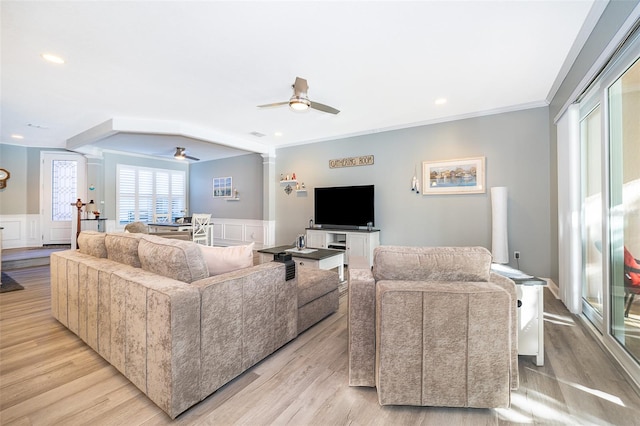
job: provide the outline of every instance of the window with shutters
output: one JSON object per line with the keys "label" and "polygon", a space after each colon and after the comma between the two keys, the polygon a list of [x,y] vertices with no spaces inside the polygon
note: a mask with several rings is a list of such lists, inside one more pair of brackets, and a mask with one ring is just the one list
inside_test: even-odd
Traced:
{"label": "window with shutters", "polygon": [[121,226],[136,221],[152,223],[157,215],[167,215],[173,221],[186,215],[186,177],[184,171],[146,168],[126,165],[117,165],[117,202],[118,221]]}

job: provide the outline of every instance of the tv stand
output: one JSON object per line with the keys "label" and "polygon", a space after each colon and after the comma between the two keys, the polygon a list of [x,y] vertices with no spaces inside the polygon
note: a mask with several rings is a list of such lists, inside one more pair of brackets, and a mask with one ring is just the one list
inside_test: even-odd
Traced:
{"label": "tv stand", "polygon": [[311,248],[320,248],[341,250],[345,252],[344,257],[345,264],[349,265],[349,257],[362,257],[366,259],[371,267],[373,264],[373,250],[380,245],[380,241],[379,237],[380,231],[376,229],[354,229],[332,228],[306,228],[306,234],[307,246]]}

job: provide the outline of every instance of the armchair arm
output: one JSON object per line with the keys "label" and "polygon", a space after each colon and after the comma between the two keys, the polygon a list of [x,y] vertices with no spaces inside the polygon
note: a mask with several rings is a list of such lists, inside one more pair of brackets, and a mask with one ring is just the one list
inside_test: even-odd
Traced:
{"label": "armchair arm", "polygon": [[495,284],[505,289],[509,294],[512,300],[511,309],[511,319],[512,323],[511,332],[511,389],[516,390],[519,386],[518,359],[518,319],[517,312],[518,300],[515,282],[507,277],[492,272],[490,276],[490,281]]}
{"label": "armchair arm", "polygon": [[367,263],[350,262],[348,277],[349,284],[348,288],[349,294],[348,322],[349,340],[349,386],[364,386],[375,387],[375,334],[376,284],[371,269]]}

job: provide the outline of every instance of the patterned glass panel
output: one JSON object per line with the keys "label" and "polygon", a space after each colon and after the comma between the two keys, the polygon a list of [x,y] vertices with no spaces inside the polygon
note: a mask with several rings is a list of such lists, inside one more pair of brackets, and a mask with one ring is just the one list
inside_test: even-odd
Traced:
{"label": "patterned glass panel", "polygon": [[77,201],[77,189],[78,169],[77,161],[73,160],[53,160],[52,165],[52,221],[69,221],[73,219],[76,207],[71,205]]}

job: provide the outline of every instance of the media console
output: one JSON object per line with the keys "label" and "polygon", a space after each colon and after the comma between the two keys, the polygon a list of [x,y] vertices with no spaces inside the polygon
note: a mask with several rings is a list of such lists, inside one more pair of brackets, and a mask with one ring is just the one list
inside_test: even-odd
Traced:
{"label": "media console", "polygon": [[312,248],[335,249],[344,250],[344,263],[349,265],[349,257],[362,257],[366,259],[371,267],[373,264],[373,250],[380,245],[380,231],[376,229],[369,230],[367,229],[359,230],[343,229],[321,228],[306,228],[306,246]]}

